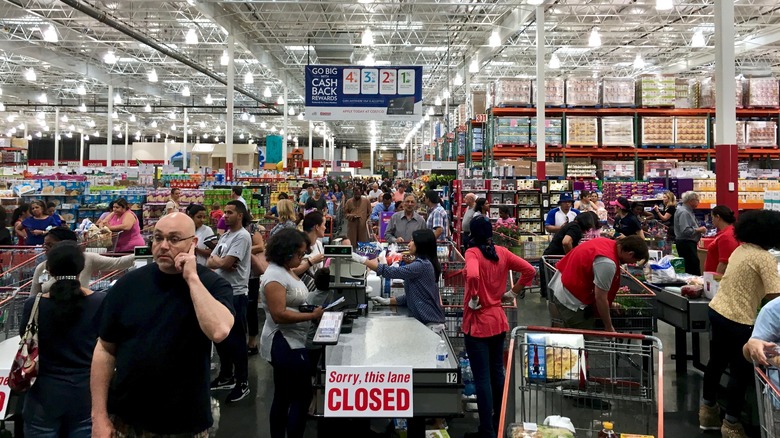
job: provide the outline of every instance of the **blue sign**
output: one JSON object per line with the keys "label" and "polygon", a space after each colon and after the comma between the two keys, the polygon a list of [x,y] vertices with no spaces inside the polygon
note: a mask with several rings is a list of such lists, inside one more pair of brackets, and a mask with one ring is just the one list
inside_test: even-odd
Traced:
{"label": "blue sign", "polygon": [[422,67],[409,66],[405,67],[330,66],[305,66],[306,94],[305,119],[316,121],[345,120],[382,120],[417,121],[423,116],[422,99]]}

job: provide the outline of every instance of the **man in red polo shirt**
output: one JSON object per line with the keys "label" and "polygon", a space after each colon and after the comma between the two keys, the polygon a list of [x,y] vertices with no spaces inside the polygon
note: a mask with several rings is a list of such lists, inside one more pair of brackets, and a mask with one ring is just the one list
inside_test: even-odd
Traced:
{"label": "man in red polo shirt", "polygon": [[580,244],[556,264],[557,272],[550,281],[548,286],[553,293],[553,300],[566,328],[594,329],[596,313],[601,317],[606,331],[614,332],[609,310],[620,285],[620,265],[648,259],[648,246],[640,236],[628,236],[616,241],[604,238],[599,238]]}

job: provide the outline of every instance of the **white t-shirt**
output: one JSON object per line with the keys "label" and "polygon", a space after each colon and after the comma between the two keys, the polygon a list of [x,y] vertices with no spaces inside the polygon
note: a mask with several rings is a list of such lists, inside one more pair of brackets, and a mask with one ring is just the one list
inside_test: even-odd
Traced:
{"label": "white t-shirt", "polygon": [[270,263],[261,279],[261,302],[267,316],[262,331],[260,343],[260,356],[267,361],[272,361],[271,353],[274,335],[277,331],[281,332],[292,350],[305,348],[306,333],[311,321],[306,321],[297,323],[283,324],[276,324],[267,309],[266,287],[269,283],[274,282],[278,283],[286,289],[286,309],[299,313],[298,306],[305,303],[309,293],[308,289],[302,281],[291,274],[284,268],[274,263]]}
{"label": "white t-shirt", "polygon": [[247,229],[241,228],[237,231],[229,230],[223,234],[212,253],[220,257],[233,256],[238,260],[235,270],[230,270],[216,269],[215,272],[227,280],[233,288],[233,295],[244,295],[248,294],[248,282],[250,277],[251,267],[251,252],[252,240]]}
{"label": "white t-shirt", "polygon": [[[209,249],[204,243],[206,239],[214,235],[213,230],[208,225],[203,225],[195,231],[195,235],[198,239],[197,248],[205,250]],[[196,255],[197,263],[206,266],[207,261],[207,257],[200,255]]]}
{"label": "white t-shirt", "polygon": [[381,190],[377,189],[375,190],[371,190],[368,195],[368,198],[373,201],[379,199],[379,197],[383,195],[383,193]]}
{"label": "white t-shirt", "polygon": [[[318,254],[324,254],[324,247],[320,239],[317,239],[314,245],[313,244],[310,249],[312,251],[304,257],[309,258]],[[313,264],[309,270],[312,275],[319,269],[324,266],[324,258],[323,261],[319,263]]]}

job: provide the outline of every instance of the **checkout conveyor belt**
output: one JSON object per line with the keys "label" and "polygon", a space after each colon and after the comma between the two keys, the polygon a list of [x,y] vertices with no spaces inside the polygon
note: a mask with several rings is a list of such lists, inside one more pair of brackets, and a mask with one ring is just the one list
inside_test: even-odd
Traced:
{"label": "checkout conveyor belt", "polygon": [[[352,332],[348,334],[341,334],[337,345],[325,346],[324,359],[325,370],[320,367],[316,384],[316,415],[321,416],[324,411],[325,392],[324,383],[327,366],[408,366],[413,368],[413,404],[415,417],[438,417],[461,416],[464,410],[461,397],[463,386],[457,359],[446,335],[435,333],[419,321],[407,315],[405,308],[399,307],[373,309],[367,316],[354,320]],[[449,350],[449,367],[437,368],[435,358],[436,349],[441,339],[446,340]]]}

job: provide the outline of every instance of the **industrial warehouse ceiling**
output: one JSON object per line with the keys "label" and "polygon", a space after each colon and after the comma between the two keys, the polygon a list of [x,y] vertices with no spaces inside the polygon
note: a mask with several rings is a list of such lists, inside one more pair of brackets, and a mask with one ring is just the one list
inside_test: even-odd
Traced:
{"label": "industrial warehouse ceiling", "polygon": [[[287,88],[288,134],[308,136],[308,123],[297,118],[303,106],[305,64],[352,64],[417,65],[424,67],[424,104],[430,107],[449,90],[450,111],[463,102],[469,90],[485,90],[488,83],[500,77],[532,76],[535,71],[535,9],[525,1],[394,0],[312,1],[226,1],[194,0],[175,2],[135,0],[98,1],[4,0],[0,4],[0,111],[0,132],[21,136],[26,123],[29,135],[54,133],[54,107],[60,107],[60,130],[106,135],[108,86],[113,85],[114,123],[123,130],[127,122],[129,135],[183,137],[184,111],[187,107],[191,137],[224,139],[225,123],[226,67],[223,62],[229,33],[235,37],[235,134],[258,138],[282,130],[284,109],[278,100]],[[710,76],[714,61],[714,5],[711,1],[621,0],[592,2],[584,0],[545,1],[546,63],[555,53],[561,68],[547,70],[550,76],[597,75],[603,77],[631,77],[646,73],[674,73],[683,76]],[[737,0],[735,6],[737,72],[749,76],[777,75],[780,64],[780,5],[774,0]],[[338,144],[368,147],[371,135],[370,123],[347,121],[327,124]],[[378,144],[394,145],[403,141],[415,123],[376,122]],[[594,29],[601,35],[601,46],[591,48],[588,41]],[[364,45],[363,36],[369,28],[374,44]],[[444,105],[433,112],[443,115]]]}

